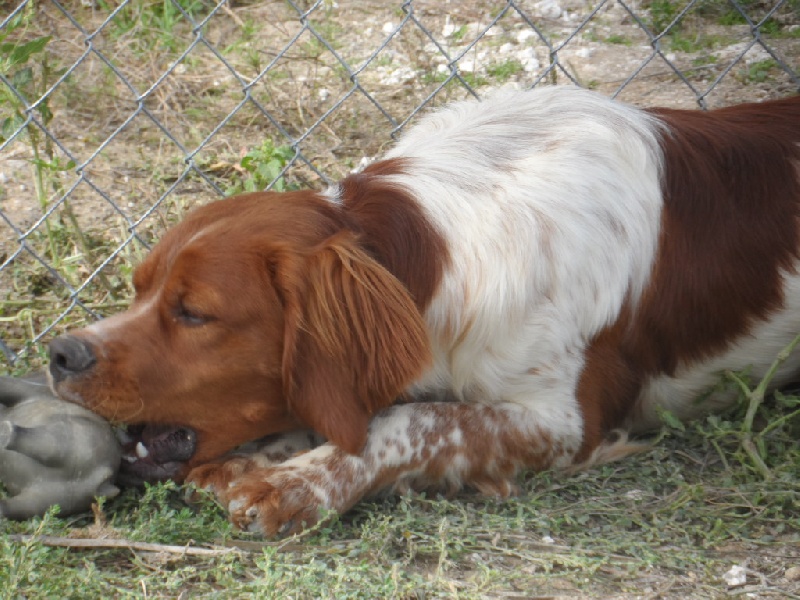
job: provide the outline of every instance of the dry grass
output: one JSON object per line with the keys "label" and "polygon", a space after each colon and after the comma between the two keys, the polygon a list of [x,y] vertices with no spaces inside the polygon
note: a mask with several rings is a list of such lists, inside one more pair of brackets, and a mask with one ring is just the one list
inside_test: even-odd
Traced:
{"label": "dry grass", "polygon": [[[741,448],[743,408],[732,416],[695,423],[684,430],[670,429],[650,453],[573,476],[544,473],[525,478],[520,496],[501,502],[465,492],[452,500],[415,496],[363,503],[351,513],[297,537],[279,542],[261,541],[232,530],[216,505],[186,506],[174,484],[154,486],[141,495],[130,491],[105,505],[96,515],[64,520],[51,518],[20,524],[0,524],[6,536],[0,538],[0,587],[3,597],[193,597],[237,598],[243,596],[309,598],[702,598],[800,598],[800,476],[800,454],[796,442],[800,421],[797,417],[772,430],[764,440],[769,477],[764,479]],[[756,432],[787,413],[773,401],[758,413]],[[734,567],[744,567],[747,580],[730,587],[723,576]],[[179,552],[174,546],[216,549],[201,555]],[[42,535],[70,539],[73,548],[55,546]],[[22,542],[8,536],[31,535]]]}

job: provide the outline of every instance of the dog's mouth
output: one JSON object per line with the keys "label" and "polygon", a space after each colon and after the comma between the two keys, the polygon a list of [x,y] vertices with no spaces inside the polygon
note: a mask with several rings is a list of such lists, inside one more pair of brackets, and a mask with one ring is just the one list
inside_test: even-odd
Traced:
{"label": "dog's mouth", "polygon": [[144,484],[182,477],[186,463],[194,456],[197,446],[197,434],[192,429],[181,426],[158,424],[140,424],[117,428],[116,433],[122,447],[123,455],[117,479],[118,483],[124,486],[140,486]]}

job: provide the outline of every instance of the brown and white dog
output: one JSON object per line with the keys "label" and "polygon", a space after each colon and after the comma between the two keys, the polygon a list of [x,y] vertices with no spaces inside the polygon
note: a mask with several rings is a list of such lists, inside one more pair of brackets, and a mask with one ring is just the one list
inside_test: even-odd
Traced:
{"label": "brown and white dog", "polygon": [[[489,494],[509,494],[518,471],[589,464],[626,454],[632,447],[612,432],[656,426],[659,407],[685,419],[726,405],[731,396],[714,389],[722,370],[747,368],[757,378],[800,329],[800,97],[705,112],[634,108],[574,87],[544,87],[531,91],[498,91],[483,101],[460,102],[423,118],[384,159],[323,192],[254,193],[200,207],[167,233],[134,274],[136,297],[129,310],[52,342],[50,368],[56,393],[108,418],[140,426],[127,469],[143,478],[184,477],[214,491],[241,527],[269,535],[290,532],[318,518],[319,509],[347,510],[364,496],[385,489],[471,486]],[[797,374],[800,356],[793,356],[779,369],[776,385]],[[197,434],[189,461],[179,432]]]}

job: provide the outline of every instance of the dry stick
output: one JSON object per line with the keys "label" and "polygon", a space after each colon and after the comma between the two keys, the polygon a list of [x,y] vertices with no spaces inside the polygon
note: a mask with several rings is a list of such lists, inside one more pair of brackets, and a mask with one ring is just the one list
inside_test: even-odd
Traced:
{"label": "dry stick", "polygon": [[122,539],[72,538],[31,535],[9,535],[9,540],[26,543],[37,542],[47,546],[53,546],[73,548],[120,548],[150,552],[156,552],[185,555],[202,556],[217,556],[240,552],[242,550],[235,548],[203,548],[187,546],[166,545],[134,541]]}
{"label": "dry stick", "polygon": [[760,592],[773,593],[781,594],[781,597],[793,600],[800,600],[800,596],[793,594],[785,589],[777,587],[756,587],[746,586],[741,589],[735,590],[726,590],[727,595],[734,597],[745,595],[754,596]]}
{"label": "dry stick", "polygon": [[[218,556],[232,554],[249,553],[255,551],[261,551],[268,547],[274,547],[281,552],[302,551],[306,547],[298,543],[300,539],[318,530],[323,524],[324,518],[312,527],[300,533],[283,540],[273,542],[269,541],[227,540],[221,541],[220,545],[228,547],[206,548],[201,548],[189,546],[166,545],[121,539],[83,538],[71,538],[37,535],[9,535],[8,539],[18,542],[27,543],[40,543],[46,546],[52,546],[74,548],[122,548],[134,551],[155,552],[196,556]],[[327,511],[326,516],[332,516],[335,511]]]}
{"label": "dry stick", "polygon": [[297,541],[303,534],[299,534],[285,540],[277,541],[255,540],[219,540],[217,548],[203,548],[188,546],[166,545],[121,539],[81,538],[71,538],[36,535],[9,535],[8,538],[13,541],[28,543],[38,542],[46,546],[51,546],[75,548],[120,548],[150,552],[161,552],[175,554],[203,556],[215,556],[236,553],[246,553],[259,552],[272,546],[283,552],[302,551],[308,548]]}
{"label": "dry stick", "polygon": [[755,390],[750,398],[750,403],[745,418],[744,427],[746,432],[751,432],[752,428],[753,420],[759,406],[763,401],[767,388],[779,367],[786,361],[800,341],[800,335],[798,335],[788,346],[781,351]]}
{"label": "dry stick", "polygon": [[746,383],[735,373],[727,372],[728,377],[738,384],[747,398],[749,403],[742,428],[742,446],[761,475],[766,479],[771,478],[771,473],[761,457],[753,440],[752,428],[754,419],[759,407],[763,402],[768,387],[779,367],[786,361],[800,341],[800,335],[797,335],[790,344],[781,351],[755,389],[750,390]]}
{"label": "dry stick", "polygon": [[244,22],[227,4],[222,6],[222,11],[226,13],[240,28],[244,28]]}

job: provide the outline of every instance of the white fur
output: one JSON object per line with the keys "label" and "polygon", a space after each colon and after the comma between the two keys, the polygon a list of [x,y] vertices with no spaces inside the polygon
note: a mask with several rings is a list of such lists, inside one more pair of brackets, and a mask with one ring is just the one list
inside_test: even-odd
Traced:
{"label": "white fur", "polygon": [[394,183],[413,194],[446,241],[451,261],[426,315],[434,346],[435,366],[415,387],[419,390],[451,389],[462,401],[486,403],[516,402],[528,408],[531,420],[576,451],[582,435],[582,423],[574,391],[583,366],[583,350],[594,334],[616,319],[625,300],[635,300],[648,282],[658,239],[661,212],[659,123],[645,113],[575,87],[549,87],[526,92],[501,91],[482,101],[461,102],[425,118],[400,141],[386,158],[404,157],[409,175],[394,176]]}
{"label": "white fur", "polygon": [[[639,410],[634,412],[635,422],[630,424],[632,430],[642,430],[659,425],[658,409],[665,409],[684,420],[711,413],[716,409],[729,406],[736,397],[736,389],[733,384],[720,386],[725,381],[724,372],[744,372],[755,385],[766,373],[779,353],[794,339],[800,330],[800,274],[783,273],[786,302],[783,309],[770,315],[769,320],[757,322],[747,336],[741,336],[728,350],[705,361],[680,368],[674,377],[663,376],[652,379],[647,383],[639,397]],[[778,369],[772,381],[773,386],[782,386],[794,381],[800,369],[800,352],[794,352]]]}
{"label": "white fur", "polygon": [[85,330],[90,338],[95,337],[100,343],[94,345],[101,352],[105,352],[106,341],[114,338],[118,330],[132,322],[134,323],[153,310],[158,300],[157,296],[152,296],[145,301],[133,304],[125,311],[116,315],[112,318],[99,320],[92,323]]}

